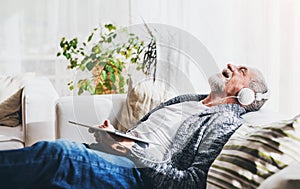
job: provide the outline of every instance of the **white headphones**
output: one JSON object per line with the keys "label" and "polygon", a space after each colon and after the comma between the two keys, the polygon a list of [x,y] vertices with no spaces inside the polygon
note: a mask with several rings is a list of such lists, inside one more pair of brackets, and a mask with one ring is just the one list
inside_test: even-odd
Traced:
{"label": "white headphones", "polygon": [[252,89],[248,88],[242,88],[238,93],[236,97],[238,101],[240,104],[245,106],[249,105],[255,101],[255,100],[260,101],[264,99],[269,99],[269,94],[268,92],[264,93],[255,93]]}

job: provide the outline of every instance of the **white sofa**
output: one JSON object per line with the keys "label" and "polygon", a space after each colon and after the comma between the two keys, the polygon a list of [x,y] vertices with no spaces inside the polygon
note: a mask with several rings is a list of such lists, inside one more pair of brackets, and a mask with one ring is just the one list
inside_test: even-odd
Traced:
{"label": "white sofa", "polygon": [[126,94],[115,94],[111,95],[104,95],[82,96],[70,96],[62,97],[57,101],[56,106],[56,138],[59,139],[63,138],[73,141],[89,143],[95,142],[93,135],[89,133],[87,128],[77,126],[68,122],[70,120],[92,125],[96,125],[103,122],[104,119],[109,119],[113,125],[117,126],[117,118],[120,117],[121,111],[122,106],[125,105]]}
{"label": "white sofa", "polygon": [[0,150],[21,148],[27,146],[29,146],[38,141],[45,140],[51,140],[55,139],[55,103],[58,98],[58,95],[49,79],[45,77],[34,77],[31,81],[26,84],[22,92],[21,101],[21,105],[22,123],[15,127],[0,126]]}
{"label": "white sofa", "polygon": [[[68,123],[69,120],[75,121],[92,125],[97,125],[105,119],[110,119],[112,124],[116,126],[121,114],[121,109],[126,103],[126,94],[115,94],[113,95],[105,95],[83,96],[73,96],[63,97],[58,100],[56,106],[56,138],[59,139],[63,138],[78,142],[91,143],[95,142],[94,136],[88,132],[88,129]],[[275,122],[281,120],[281,116],[278,114],[270,113],[267,111],[263,111],[259,112],[253,112],[243,116],[247,124],[245,124],[236,133],[240,133],[247,142],[248,133],[248,129],[255,129],[251,126],[248,128],[248,124],[253,124],[268,130],[273,128],[272,124],[267,127],[263,127],[266,123]],[[270,175],[266,181],[261,183],[261,188],[268,188],[270,182],[274,182],[274,177],[277,183],[289,184],[289,189],[300,188],[300,180],[298,175],[291,184],[289,178],[283,178],[279,180],[277,175],[281,173],[279,167],[277,171],[278,174]],[[277,158],[287,158],[279,151],[277,155],[275,152],[271,151],[270,154],[274,153]],[[287,135],[282,141],[290,141],[290,143],[294,144],[293,139]],[[293,132],[294,138],[298,132],[299,133],[300,128],[295,131],[288,130],[287,132]],[[235,179],[229,178],[228,182],[235,185]],[[286,128],[283,123],[280,122],[273,125],[278,128],[278,124],[284,126],[283,128]],[[208,188],[217,188],[208,183]],[[237,140],[231,138],[228,142],[229,145],[231,141]],[[288,172],[294,176],[293,170]],[[219,154],[223,156],[223,151]],[[298,145],[300,142],[295,140]],[[245,128],[247,132],[245,134],[244,130]],[[233,187],[224,187],[228,189]],[[275,136],[274,140],[278,140]],[[214,162],[212,166],[218,162]],[[240,169],[236,168],[236,172]],[[298,128],[298,125],[293,126]],[[253,134],[256,135],[255,131]],[[244,187],[237,187],[240,188]]]}

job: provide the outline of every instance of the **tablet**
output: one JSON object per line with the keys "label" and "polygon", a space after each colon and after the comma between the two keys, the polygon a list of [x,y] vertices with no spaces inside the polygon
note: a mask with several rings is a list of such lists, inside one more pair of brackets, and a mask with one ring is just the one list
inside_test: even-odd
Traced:
{"label": "tablet", "polygon": [[147,145],[151,144],[160,145],[160,144],[155,142],[149,141],[145,139],[143,139],[130,135],[126,134],[126,133],[116,130],[116,129],[112,131],[113,130],[107,130],[97,127],[81,123],[73,121],[70,120],[69,123],[80,126],[88,128],[91,128],[98,131],[105,132],[106,132],[110,134],[114,134],[113,135],[125,138],[130,139],[138,143],[142,143]]}

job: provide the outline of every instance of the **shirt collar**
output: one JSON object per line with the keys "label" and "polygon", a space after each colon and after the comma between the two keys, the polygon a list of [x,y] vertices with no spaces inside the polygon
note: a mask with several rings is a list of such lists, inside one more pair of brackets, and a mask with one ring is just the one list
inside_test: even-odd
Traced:
{"label": "shirt collar", "polygon": [[231,111],[235,113],[236,113],[237,116],[241,116],[242,114],[246,113],[246,111],[243,107],[238,104],[221,104],[219,105],[213,106],[209,108],[208,108],[202,113],[209,113],[222,112],[226,112]]}

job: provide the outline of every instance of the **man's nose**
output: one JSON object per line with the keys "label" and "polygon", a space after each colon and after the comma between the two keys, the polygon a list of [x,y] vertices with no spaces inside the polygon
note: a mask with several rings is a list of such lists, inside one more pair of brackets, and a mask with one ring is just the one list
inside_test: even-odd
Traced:
{"label": "man's nose", "polygon": [[229,70],[231,70],[233,72],[237,71],[237,66],[236,66],[232,64],[228,64],[227,66]]}

